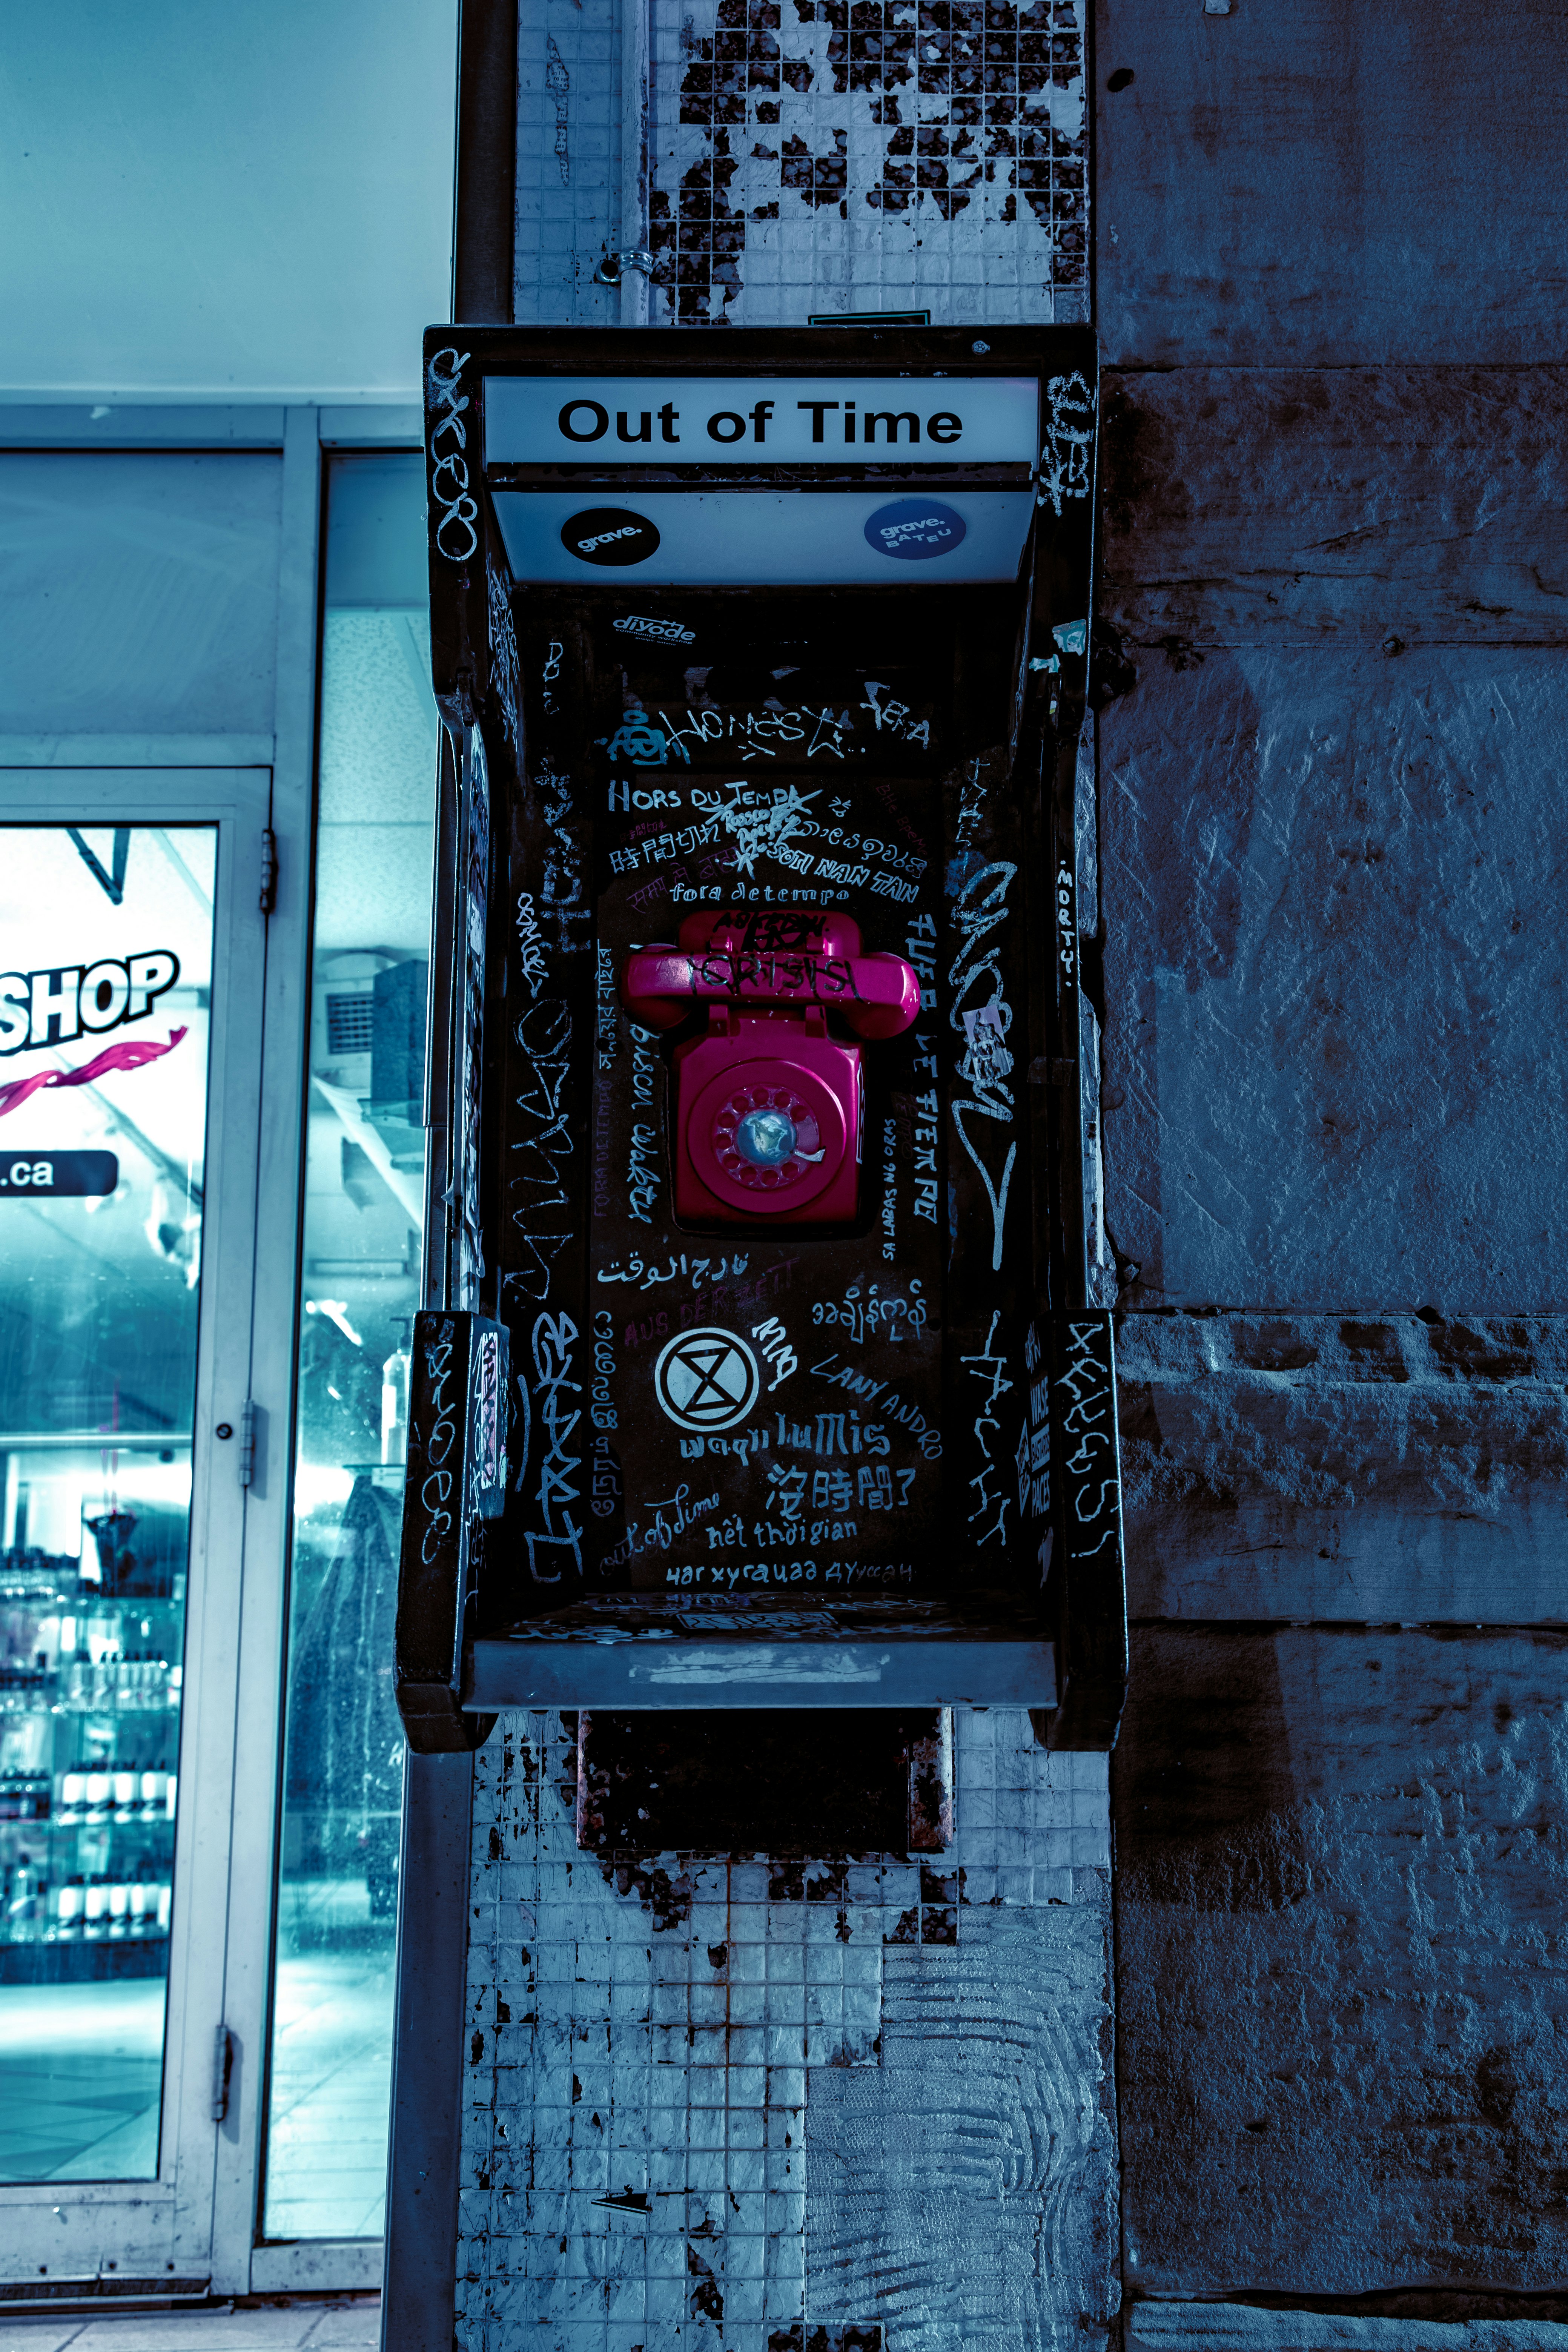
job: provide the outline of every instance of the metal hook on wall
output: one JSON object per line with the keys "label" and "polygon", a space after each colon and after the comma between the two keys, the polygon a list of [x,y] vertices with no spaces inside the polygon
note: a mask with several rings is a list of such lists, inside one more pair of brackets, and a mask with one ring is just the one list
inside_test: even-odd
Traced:
{"label": "metal hook on wall", "polygon": [[606,250],[594,271],[594,282],[616,288],[622,283],[625,273],[631,271],[650,278],[655,265],[653,254],[647,248],[635,246],[613,252]]}

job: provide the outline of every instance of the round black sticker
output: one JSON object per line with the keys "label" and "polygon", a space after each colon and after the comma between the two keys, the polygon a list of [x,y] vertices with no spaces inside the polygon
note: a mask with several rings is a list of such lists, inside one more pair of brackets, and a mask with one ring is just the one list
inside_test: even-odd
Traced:
{"label": "round black sticker", "polygon": [[648,559],[659,547],[660,535],[655,525],[646,518],[628,509],[604,508],[584,510],[574,516],[561,528],[561,541],[571,554],[595,565],[626,567]]}
{"label": "round black sticker", "polygon": [[879,509],[865,523],[864,537],[876,551],[899,560],[914,561],[931,559],[955,549],[966,536],[966,522],[954,509],[935,499],[906,498]]}

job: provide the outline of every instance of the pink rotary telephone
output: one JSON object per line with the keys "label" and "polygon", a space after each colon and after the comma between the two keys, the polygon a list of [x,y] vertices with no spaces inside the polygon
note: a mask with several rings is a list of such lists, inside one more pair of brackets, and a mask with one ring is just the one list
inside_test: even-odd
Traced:
{"label": "pink rotary telephone", "polygon": [[893,1037],[910,1026],[920,1010],[920,986],[912,966],[894,952],[863,953],[858,923],[842,912],[771,907],[690,915],[681,923],[679,944],[639,947],[626,958],[620,976],[621,999],[632,1020],[652,1030],[672,1030],[706,1007],[705,1026],[675,1046],[672,1152],[676,1216],[695,1225],[752,1220],[842,1224],[858,1213],[864,1091],[860,1043]]}

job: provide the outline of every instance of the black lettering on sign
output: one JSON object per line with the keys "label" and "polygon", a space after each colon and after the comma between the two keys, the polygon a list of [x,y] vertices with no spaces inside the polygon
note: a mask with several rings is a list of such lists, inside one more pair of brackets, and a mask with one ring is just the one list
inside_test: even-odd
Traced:
{"label": "black lettering on sign", "polygon": [[84,1033],[98,1034],[151,1015],[158,999],[174,985],[180,976],[180,959],[170,950],[154,950],[120,959],[102,959],[26,972],[0,972],[0,1055],[70,1041]]}

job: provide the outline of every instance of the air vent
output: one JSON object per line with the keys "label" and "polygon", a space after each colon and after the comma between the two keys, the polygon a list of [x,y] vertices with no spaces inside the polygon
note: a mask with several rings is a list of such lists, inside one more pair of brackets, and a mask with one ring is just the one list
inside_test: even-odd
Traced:
{"label": "air vent", "polygon": [[343,1057],[368,1054],[372,1051],[374,1009],[374,996],[368,991],[328,992],[326,1003],[328,1050],[332,1057]]}
{"label": "air vent", "polygon": [[206,2300],[210,2287],[210,2277],[141,2277],[101,2273],[92,2276],[0,2282],[0,2313],[23,2307],[70,2305],[96,2305],[108,2302],[172,2303]]}

